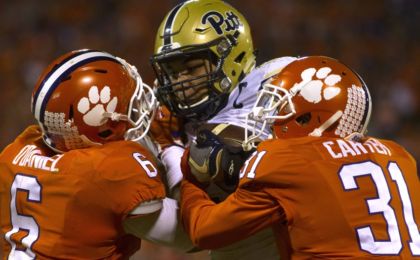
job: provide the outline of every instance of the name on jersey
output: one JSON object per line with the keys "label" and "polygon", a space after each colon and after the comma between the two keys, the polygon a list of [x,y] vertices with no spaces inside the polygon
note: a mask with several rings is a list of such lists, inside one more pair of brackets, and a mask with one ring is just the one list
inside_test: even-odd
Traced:
{"label": "name on jersey", "polygon": [[323,145],[332,157],[336,159],[339,158],[344,158],[350,156],[355,156],[363,154],[374,153],[382,154],[384,155],[391,156],[391,152],[389,148],[377,140],[372,138],[371,138],[366,141],[362,143],[358,142],[350,141],[339,139],[333,141],[329,141],[323,142]]}
{"label": "name on jersey", "polygon": [[21,149],[14,159],[12,163],[16,165],[24,167],[29,167],[49,171],[54,172],[58,172],[59,168],[56,168],[56,165],[60,159],[64,155],[56,155],[52,157],[47,157],[42,155],[41,151],[34,145],[27,145]]}

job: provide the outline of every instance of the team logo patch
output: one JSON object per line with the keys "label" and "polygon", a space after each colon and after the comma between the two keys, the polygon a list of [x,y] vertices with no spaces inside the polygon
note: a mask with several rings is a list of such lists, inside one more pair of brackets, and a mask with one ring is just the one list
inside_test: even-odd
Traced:
{"label": "team logo patch", "polygon": [[242,24],[237,16],[232,12],[226,12],[225,15],[215,11],[210,11],[205,14],[202,18],[201,23],[204,25],[208,23],[212,26],[218,35],[222,35],[224,30],[225,31],[227,32],[232,31],[236,31]]}
{"label": "team logo patch", "polygon": [[[301,73],[302,82],[296,84],[303,86],[299,94],[307,101],[313,103],[318,103],[324,99],[327,100],[333,99],[335,97],[340,94],[340,88],[334,85],[341,81],[341,76],[336,74],[330,74],[332,70],[328,67],[324,67],[317,70],[314,68],[308,68]],[[326,87],[322,86],[326,85]]]}
{"label": "team logo patch", "polygon": [[88,96],[81,98],[77,106],[78,111],[84,115],[83,120],[87,125],[92,126],[99,126],[105,123],[107,119],[102,116],[105,111],[110,113],[114,112],[118,103],[118,98],[116,97],[111,98],[111,92],[109,86],[105,86],[99,93],[98,86],[93,86],[89,89]]}

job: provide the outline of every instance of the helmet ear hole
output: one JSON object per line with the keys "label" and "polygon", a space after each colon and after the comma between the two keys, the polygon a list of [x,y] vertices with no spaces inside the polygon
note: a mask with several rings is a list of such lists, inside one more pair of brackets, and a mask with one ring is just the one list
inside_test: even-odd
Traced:
{"label": "helmet ear hole", "polygon": [[71,104],[69,108],[69,112],[68,116],[69,120],[73,119],[74,115],[73,105]]}
{"label": "helmet ear hole", "polygon": [[103,131],[102,131],[98,133],[98,137],[99,135],[100,137],[105,139],[113,134],[112,130],[108,129]]}
{"label": "helmet ear hole", "polygon": [[310,112],[307,113],[306,113],[302,115],[301,115],[294,120],[300,125],[303,126],[308,125],[312,118],[312,116]]}
{"label": "helmet ear hole", "polygon": [[245,56],[245,52],[242,52],[233,60],[237,63],[241,63],[243,59]]}

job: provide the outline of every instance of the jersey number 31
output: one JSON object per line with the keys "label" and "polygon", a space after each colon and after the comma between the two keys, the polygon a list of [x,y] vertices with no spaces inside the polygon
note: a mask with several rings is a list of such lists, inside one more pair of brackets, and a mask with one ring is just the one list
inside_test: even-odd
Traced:
{"label": "jersey number 31", "polygon": [[[356,179],[363,176],[370,176],[376,187],[378,195],[376,198],[369,198],[365,200],[370,214],[382,214],[387,224],[387,231],[389,240],[381,241],[376,241],[370,225],[359,227],[355,229],[361,249],[375,255],[399,255],[403,247],[401,235],[394,209],[390,206],[391,196],[389,187],[382,167],[371,161],[366,161],[353,164],[345,165],[339,170],[338,174],[341,180],[344,190],[348,192],[359,189]],[[399,166],[396,162],[389,162],[387,168],[390,177],[397,187],[402,204],[402,210],[405,224],[408,230],[411,239],[408,243],[412,254],[415,256],[420,256],[420,236],[418,226],[415,222],[412,205],[407,185]],[[256,168],[267,151],[262,151],[258,153],[256,152],[247,160],[240,173],[240,178],[243,178],[246,173],[247,178],[255,178]],[[250,169],[248,169],[250,161],[254,158],[256,158]]]}

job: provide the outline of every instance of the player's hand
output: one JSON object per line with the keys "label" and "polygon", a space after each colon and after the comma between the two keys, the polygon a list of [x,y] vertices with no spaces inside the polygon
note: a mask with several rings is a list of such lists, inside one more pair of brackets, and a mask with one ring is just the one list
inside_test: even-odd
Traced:
{"label": "player's hand", "polygon": [[224,146],[217,136],[209,130],[205,129],[199,132],[195,141],[191,144],[190,149],[190,155],[188,161],[189,166],[191,170],[192,175],[201,183],[209,183],[213,177],[220,173],[221,159],[223,151]]}
{"label": "player's hand", "polygon": [[239,180],[239,172],[241,167],[252,151],[247,152],[243,151],[242,147],[236,147],[226,144],[221,137],[216,135],[212,131],[205,129],[199,132],[195,141],[190,148],[190,154],[188,160],[188,164],[191,174],[196,180],[198,182],[205,186],[212,182],[217,185],[226,192],[230,193],[235,190]]}
{"label": "player's hand", "polygon": [[164,106],[161,106],[157,109],[155,118],[152,123],[150,129],[150,134],[154,140],[158,144],[160,152],[167,147],[173,145],[176,141],[180,134],[179,123],[176,117],[172,116],[170,111]]}

